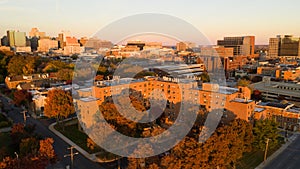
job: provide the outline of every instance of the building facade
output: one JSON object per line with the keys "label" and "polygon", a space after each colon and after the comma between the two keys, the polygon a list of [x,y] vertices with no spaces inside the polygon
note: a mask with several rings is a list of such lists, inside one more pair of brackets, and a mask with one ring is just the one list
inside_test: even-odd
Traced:
{"label": "building facade", "polygon": [[[166,108],[164,112],[168,119],[168,123],[170,124],[175,121],[178,114],[183,103],[183,99],[187,103],[197,105],[199,109],[204,108],[209,111],[212,111],[218,109],[224,109],[224,111],[230,111],[238,118],[248,121],[252,121],[255,105],[254,101],[250,100],[250,96],[251,92],[250,89],[242,87],[237,89],[219,86],[218,84],[213,84],[205,83],[199,88],[197,84],[192,82],[182,83],[177,83],[174,81],[167,81],[155,78],[150,78],[146,80],[121,79],[118,81],[99,81],[96,86],[91,88],[78,90],[78,93],[81,98],[77,103],[82,109],[84,106],[79,104],[86,104],[87,100],[99,104],[100,105],[106,101],[106,99],[112,96],[124,96],[124,89],[132,89],[132,90],[140,93],[145,99],[160,100],[167,99]],[[88,123],[92,122],[93,115],[86,116],[88,115],[84,113],[82,115],[86,118],[81,121],[86,121],[86,125],[91,126]],[[88,103],[86,107],[92,107]]]}
{"label": "building facade", "polygon": [[233,48],[233,52],[234,56],[244,56],[251,57],[251,58],[255,57],[255,37],[253,36],[244,36],[240,37],[224,37],[224,39],[222,40],[218,40],[217,43],[218,46],[222,46],[226,48]]}
{"label": "building facade", "polygon": [[287,35],[281,36],[283,35],[279,35],[275,38],[270,38],[269,43],[269,57],[275,59],[273,58],[286,57],[296,57],[296,58],[300,57],[300,38],[298,37],[294,37],[291,35]]}

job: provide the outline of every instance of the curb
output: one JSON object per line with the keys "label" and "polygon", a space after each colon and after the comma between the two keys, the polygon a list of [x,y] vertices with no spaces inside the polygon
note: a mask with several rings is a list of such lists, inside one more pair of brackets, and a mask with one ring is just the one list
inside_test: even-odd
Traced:
{"label": "curb", "polygon": [[294,133],[294,134],[290,139],[289,137],[289,141],[288,141],[283,145],[275,152],[270,156],[269,156],[265,162],[263,162],[256,167],[255,169],[262,169],[267,165],[273,160],[282,152],[292,143],[294,142],[299,135],[297,134],[299,133]]}
{"label": "curb", "polygon": [[68,144],[71,146],[72,146],[79,152],[84,156],[90,160],[96,162],[98,162],[96,156],[92,154],[90,154],[84,150],[76,144],[62,134],[55,129],[54,128],[54,127],[57,123],[56,122],[52,124],[48,127],[50,131],[51,131],[63,140]]}
{"label": "curb", "polygon": [[12,129],[11,127],[4,127],[6,128],[1,128],[0,131],[0,133],[10,132]]}
{"label": "curb", "polygon": [[[50,131],[57,135],[59,137],[64,141],[71,146],[72,146],[80,153],[88,159],[94,162],[104,163],[108,163],[111,162],[116,161],[115,159],[113,160],[104,161],[96,157],[96,154],[98,153],[92,154],[90,154],[83,149],[68,138],[55,129],[54,127],[57,123],[56,122],[52,124],[48,127]],[[66,120],[68,120],[67,118]]]}

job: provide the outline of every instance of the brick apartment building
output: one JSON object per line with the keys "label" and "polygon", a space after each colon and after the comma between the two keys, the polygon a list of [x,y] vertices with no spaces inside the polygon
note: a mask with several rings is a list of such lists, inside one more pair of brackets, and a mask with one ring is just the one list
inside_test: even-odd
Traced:
{"label": "brick apartment building", "polygon": [[255,102],[250,99],[251,92],[250,89],[243,87],[237,89],[233,88],[219,86],[218,84],[214,84],[204,83],[201,88],[194,82],[188,82],[179,83],[175,80],[171,81],[155,78],[149,78],[144,80],[121,79],[118,81],[104,81],[98,82],[97,86],[90,88],[77,90],[80,98],[76,100],[77,104],[80,108],[82,113],[80,117],[87,127],[92,125],[94,116],[90,109],[94,110],[95,113],[98,108],[97,105],[101,105],[105,100],[107,98],[113,95],[125,95],[124,90],[129,88],[141,93],[142,96],[147,99],[151,99],[160,100],[165,98],[167,101],[167,105],[164,112],[171,122],[175,120],[179,111],[182,100],[191,104],[197,105],[199,111],[199,108],[205,108],[209,111],[216,109],[223,109],[231,112],[238,118],[248,121],[252,121],[255,107]]}

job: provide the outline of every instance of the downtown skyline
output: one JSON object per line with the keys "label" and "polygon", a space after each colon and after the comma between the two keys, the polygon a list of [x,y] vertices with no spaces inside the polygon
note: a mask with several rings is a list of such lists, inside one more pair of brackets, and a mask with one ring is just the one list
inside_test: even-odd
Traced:
{"label": "downtown skyline", "polygon": [[223,2],[218,0],[212,1],[171,1],[167,0],[162,2],[155,0],[150,3],[144,0],[140,1],[117,0],[109,1],[90,1],[86,2],[80,1],[73,2],[66,0],[47,0],[42,2],[35,0],[24,1],[22,0],[0,0],[0,10],[6,14],[1,16],[2,24],[0,31],[2,37],[6,32],[6,30],[17,30],[28,33],[32,27],[38,27],[41,31],[45,31],[50,36],[55,37],[62,30],[70,30],[73,36],[78,38],[83,37],[91,37],[104,27],[114,22],[127,16],[144,13],[158,13],[165,14],[180,18],[193,25],[209,39],[212,44],[216,44],[217,40],[225,36],[240,36],[251,35],[256,36],[256,44],[268,44],[269,38],[281,34],[291,34],[299,37],[300,24],[298,16],[300,13],[297,8],[300,4],[300,2],[292,0],[285,2],[277,0],[273,1],[269,0],[265,1],[240,1],[232,0]]}

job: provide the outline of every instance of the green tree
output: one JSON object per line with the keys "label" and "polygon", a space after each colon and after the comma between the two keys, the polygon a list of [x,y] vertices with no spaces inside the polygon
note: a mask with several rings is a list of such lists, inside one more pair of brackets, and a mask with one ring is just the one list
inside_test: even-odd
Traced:
{"label": "green tree", "polygon": [[73,66],[68,64],[61,61],[54,60],[56,61],[52,61],[48,62],[46,66],[43,70],[43,72],[48,72],[48,73],[52,72],[56,72],[63,69],[72,69],[73,67]]}
{"label": "green tree", "polygon": [[7,66],[9,62],[9,57],[4,54],[0,53],[0,83],[3,83],[5,78],[8,74],[7,70]]}
{"label": "green tree", "polygon": [[256,121],[253,128],[254,140],[253,144],[256,148],[261,150],[265,150],[266,144],[266,140],[269,139],[269,147],[271,148],[277,146],[279,143],[280,134],[279,136],[278,124],[275,121],[270,119],[268,119],[264,120]]}
{"label": "green tree", "polygon": [[28,75],[32,74],[36,72],[35,69],[35,63],[36,61],[34,57],[26,57],[25,63],[23,68],[22,69],[23,74]]}
{"label": "green tree", "polygon": [[251,83],[251,81],[244,79],[240,79],[237,84],[237,86],[245,87],[249,87],[249,86]]}
{"label": "green tree", "polygon": [[72,80],[73,76],[73,70],[69,69],[62,69],[57,72],[57,76],[58,80],[67,81],[68,81]]}
{"label": "green tree", "polygon": [[7,69],[10,76],[22,75],[23,73],[23,67],[25,67],[26,63],[25,57],[21,56],[13,56],[9,62],[8,65]]}
{"label": "green tree", "polygon": [[17,56],[13,56],[9,61],[7,68],[8,73],[10,76],[23,75],[27,75],[31,74],[36,73],[37,68],[39,65],[39,59],[38,57],[28,56],[23,56],[15,55]]}
{"label": "green tree", "polygon": [[211,82],[210,81],[210,77],[207,72],[205,72],[198,76],[199,77],[200,77],[202,82],[205,83]]}

